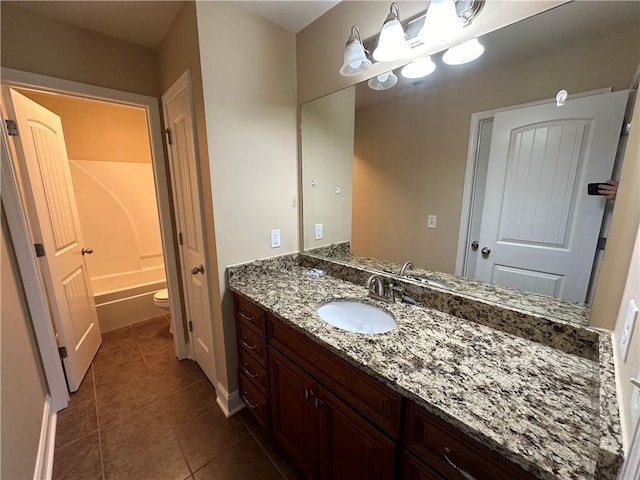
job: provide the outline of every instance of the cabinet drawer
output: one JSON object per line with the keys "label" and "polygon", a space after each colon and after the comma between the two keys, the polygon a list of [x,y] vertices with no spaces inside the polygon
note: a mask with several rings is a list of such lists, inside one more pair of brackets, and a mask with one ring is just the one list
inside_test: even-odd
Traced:
{"label": "cabinet drawer", "polygon": [[447,480],[437,473],[431,468],[409,453],[405,451],[402,455],[402,467],[401,479],[404,480]]}
{"label": "cabinet drawer", "polygon": [[321,383],[363,416],[393,437],[398,439],[400,430],[402,397],[392,390],[287,325],[271,315],[267,315],[267,325],[270,344],[288,357],[296,364],[312,375]]}
{"label": "cabinet drawer", "polygon": [[239,322],[237,325],[238,341],[239,347],[247,352],[254,358],[264,367],[266,367],[266,342],[256,333],[252,330],[243,322]]}
{"label": "cabinet drawer", "polygon": [[262,394],[266,396],[268,383],[266,371],[266,368],[255,359],[243,348],[238,350],[239,360],[239,370]]}
{"label": "cabinet drawer", "polygon": [[497,478],[507,478],[515,480],[533,480],[535,477],[482,444],[457,430],[452,426],[411,402],[408,402],[404,444],[407,449],[440,472],[447,478],[462,478],[460,470],[464,471],[477,480],[491,480]]}
{"label": "cabinet drawer", "polygon": [[258,334],[261,338],[265,339],[265,315],[262,309],[236,294],[234,297],[235,303],[235,314],[237,320],[243,322]]}
{"label": "cabinet drawer", "polygon": [[261,426],[266,430],[268,430],[268,402],[267,397],[260,392],[247,378],[240,370],[239,372],[239,389],[242,399],[246,406],[248,411],[253,415]]}

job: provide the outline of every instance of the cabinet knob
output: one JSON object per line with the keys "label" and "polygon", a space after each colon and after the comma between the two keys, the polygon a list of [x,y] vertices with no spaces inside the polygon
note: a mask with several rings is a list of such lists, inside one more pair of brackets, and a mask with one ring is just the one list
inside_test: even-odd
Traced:
{"label": "cabinet knob", "polygon": [[81,254],[84,256],[86,254],[91,254],[93,253],[93,249],[91,248],[84,248],[84,246],[81,250]]}
{"label": "cabinet knob", "polygon": [[481,251],[482,254],[485,258],[489,256],[491,251],[488,247],[486,247],[486,246],[482,248]]}
{"label": "cabinet knob", "polygon": [[191,274],[194,275],[198,275],[196,274],[200,273],[204,274],[204,267],[201,263],[201,265],[197,267],[193,267],[191,270]]}
{"label": "cabinet knob", "polygon": [[471,243],[471,247],[473,251],[475,251],[479,248],[479,244],[477,240]]}

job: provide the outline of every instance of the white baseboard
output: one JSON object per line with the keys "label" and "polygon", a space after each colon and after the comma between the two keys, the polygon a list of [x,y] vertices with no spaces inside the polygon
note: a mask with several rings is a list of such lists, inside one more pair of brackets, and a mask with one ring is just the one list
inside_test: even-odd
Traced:
{"label": "white baseboard", "polygon": [[229,394],[223,385],[219,382],[216,383],[217,402],[226,417],[230,417],[246,406],[241,399],[238,390],[235,391]]}
{"label": "white baseboard", "polygon": [[51,408],[52,401],[51,397],[47,396],[44,406],[40,438],[38,451],[34,473],[34,480],[47,480],[52,478],[55,443],[56,428],[57,422],[57,412]]}

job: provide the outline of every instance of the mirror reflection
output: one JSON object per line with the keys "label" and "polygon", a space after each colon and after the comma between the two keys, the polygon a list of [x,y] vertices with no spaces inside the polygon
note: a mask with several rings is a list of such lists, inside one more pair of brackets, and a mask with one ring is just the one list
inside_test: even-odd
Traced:
{"label": "mirror reflection", "polygon": [[[454,66],[443,63],[441,54],[431,55],[437,69],[424,79],[405,81],[397,70],[398,82],[391,90],[374,91],[364,82],[302,106],[302,174],[304,246],[306,250],[350,240],[352,254],[379,259],[399,265],[410,259],[418,270],[456,274],[577,301],[587,299],[600,225],[614,205],[601,197],[588,197],[586,183],[604,181],[616,175],[614,164],[617,143],[602,149],[588,149],[610,140],[613,133],[596,133],[594,125],[606,123],[618,137],[628,89],[640,58],[639,4],[635,2],[572,2],[479,38],[486,51],[474,62]],[[526,263],[536,250],[572,250],[577,244],[582,245],[581,257],[560,274]],[[589,107],[599,113],[606,103],[612,111],[596,121],[580,109],[591,100],[606,97],[605,92],[620,92],[615,99],[597,100]],[[565,107],[555,107],[555,96],[562,88],[570,92]],[[522,108],[533,108],[532,116],[509,123]],[[580,276],[581,291],[566,293],[576,281],[570,275]],[[534,248],[508,251],[509,261],[501,252],[516,244]],[[495,127],[508,139],[496,145]],[[494,160],[499,147],[512,157]],[[516,145],[523,152],[528,144],[528,154],[513,155]],[[565,261],[552,256],[551,264]],[[580,229],[589,222],[591,231]],[[557,119],[554,111],[564,112]],[[500,171],[492,167],[503,163]]]}

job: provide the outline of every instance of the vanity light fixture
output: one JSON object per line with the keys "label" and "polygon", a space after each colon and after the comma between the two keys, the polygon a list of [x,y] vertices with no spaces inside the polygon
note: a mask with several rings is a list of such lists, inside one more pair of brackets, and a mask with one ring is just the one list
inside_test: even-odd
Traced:
{"label": "vanity light fixture", "polygon": [[397,76],[392,72],[394,71],[389,71],[369,79],[367,83],[370,88],[374,90],[387,90],[391,88],[396,84],[398,80]]}
{"label": "vanity light fixture", "polygon": [[410,54],[410,46],[406,39],[404,29],[399,20],[399,8],[397,3],[393,2],[390,7],[390,11],[383,25],[378,38],[378,44],[376,48],[373,52],[373,57],[376,61],[383,62],[390,62],[405,58]]}
{"label": "vanity light fixture", "polygon": [[453,65],[459,65],[468,63],[480,57],[484,52],[484,46],[482,46],[476,38],[450,48],[443,55],[442,59],[446,64]]}
{"label": "vanity light fixture", "polygon": [[435,71],[436,67],[430,56],[418,58],[412,62],[404,66],[400,72],[403,77],[409,79],[416,79],[425,77],[429,75]]}
{"label": "vanity light fixture", "polygon": [[432,45],[446,41],[455,37],[462,31],[464,22],[458,15],[454,0],[431,0],[426,12],[423,26],[419,32],[418,37],[421,42],[428,45]]}
{"label": "vanity light fixture", "polygon": [[351,33],[346,44],[343,64],[339,71],[342,76],[354,76],[365,72],[371,68],[372,62],[367,58],[366,51],[361,41],[359,28],[355,24],[351,28]]}

